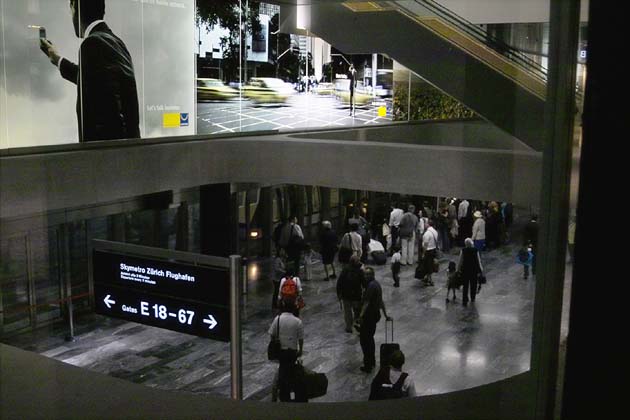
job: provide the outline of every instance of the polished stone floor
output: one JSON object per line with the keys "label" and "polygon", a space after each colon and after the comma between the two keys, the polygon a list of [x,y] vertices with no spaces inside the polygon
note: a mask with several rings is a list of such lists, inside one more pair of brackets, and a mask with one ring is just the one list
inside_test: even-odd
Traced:
{"label": "polished stone floor", "polygon": [[[456,250],[441,259],[442,271],[434,276],[435,287],[424,287],[413,277],[414,267],[402,267],[401,288],[394,288],[389,265],[374,266],[388,311],[395,321],[395,338],[406,356],[405,370],[411,374],[419,395],[439,394],[492,382],[529,370],[535,278],[523,279],[521,266],[515,264],[516,246],[512,244],[481,254],[488,280],[474,304],[463,308],[459,292],[457,303],[446,303],[445,270],[448,260],[457,260]],[[67,331],[59,326],[17,336],[4,342],[78,366],[152,387],[228,397],[230,392],[230,360],[228,344],[96,315],[86,315],[75,320],[76,342],[66,342],[63,338]],[[325,372],[329,381],[328,394],[313,401],[347,401],[367,399],[372,375],[361,373],[362,356],[358,335],[344,332],[343,314],[336,298],[335,281],[323,281],[323,266],[317,262],[314,267],[314,279],[303,284],[307,307],[301,312],[305,330],[304,365],[316,371]],[[266,274],[270,267],[270,261],[258,261],[249,267],[248,291],[243,301],[243,395],[248,399],[269,401],[272,381],[278,365],[266,360],[267,330],[272,318],[270,305],[271,281]],[[377,325],[376,340],[377,351],[385,336],[384,320]]]}

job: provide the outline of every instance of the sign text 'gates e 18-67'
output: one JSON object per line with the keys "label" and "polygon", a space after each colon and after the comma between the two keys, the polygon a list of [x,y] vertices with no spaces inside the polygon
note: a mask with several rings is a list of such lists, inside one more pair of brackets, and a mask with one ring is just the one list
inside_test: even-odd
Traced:
{"label": "sign text 'gates e 18-67'", "polygon": [[101,314],[167,329],[222,341],[229,341],[229,272],[224,269],[178,263],[134,256],[128,256],[107,251],[93,250],[94,289],[96,312]]}

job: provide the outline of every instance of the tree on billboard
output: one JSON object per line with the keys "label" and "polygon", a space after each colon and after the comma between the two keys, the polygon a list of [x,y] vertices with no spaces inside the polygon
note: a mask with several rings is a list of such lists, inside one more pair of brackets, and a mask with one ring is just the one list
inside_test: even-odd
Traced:
{"label": "tree on billboard", "polygon": [[[255,0],[197,0],[197,18],[211,29],[218,25],[228,31],[228,35],[221,38],[221,45],[223,49],[223,70],[228,80],[239,80],[239,74],[240,58],[246,59],[246,44],[247,34],[262,31],[259,19],[259,8],[260,2]],[[241,27],[241,20],[244,26]]]}

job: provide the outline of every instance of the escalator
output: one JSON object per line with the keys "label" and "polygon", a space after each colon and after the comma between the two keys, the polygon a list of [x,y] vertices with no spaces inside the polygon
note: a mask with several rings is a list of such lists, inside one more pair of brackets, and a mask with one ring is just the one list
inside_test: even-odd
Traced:
{"label": "escalator", "polygon": [[346,54],[365,54],[378,53],[387,55],[411,70],[445,93],[456,99],[493,124],[519,139],[538,152],[542,150],[543,121],[546,87],[546,71],[538,64],[513,48],[489,36],[480,28],[464,20],[431,0],[415,0],[411,1],[353,2],[330,2],[312,3],[308,12],[310,18],[308,32],[323,39]]}

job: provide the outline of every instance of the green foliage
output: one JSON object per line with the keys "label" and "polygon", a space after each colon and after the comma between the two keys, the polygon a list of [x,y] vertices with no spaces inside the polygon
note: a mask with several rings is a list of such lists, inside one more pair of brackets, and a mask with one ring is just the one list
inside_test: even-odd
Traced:
{"label": "green foliage", "polygon": [[[458,101],[427,84],[421,85],[412,85],[410,107],[410,120],[440,120],[469,118],[476,117],[476,114]],[[406,84],[397,84],[394,89],[393,106],[393,121],[406,121],[408,118],[408,88]]]}

